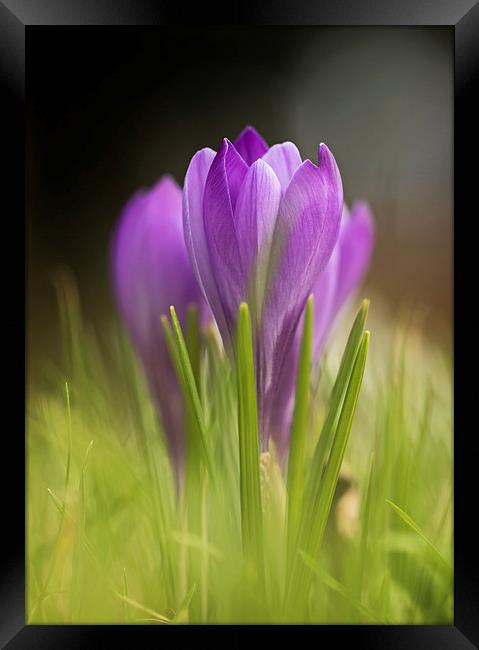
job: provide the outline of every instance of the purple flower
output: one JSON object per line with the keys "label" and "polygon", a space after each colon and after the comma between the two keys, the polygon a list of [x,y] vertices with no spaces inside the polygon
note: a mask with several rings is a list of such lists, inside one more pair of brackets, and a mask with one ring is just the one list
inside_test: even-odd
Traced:
{"label": "purple flower", "polygon": [[[350,213],[344,204],[339,237],[336,245],[325,269],[319,276],[313,289],[314,307],[313,362],[317,364],[326,344],[328,337],[340,311],[363,278],[370,261],[374,240],[374,222],[368,206],[365,202],[355,202]],[[294,345],[290,349],[273,413],[271,432],[280,456],[284,456],[288,443],[294,403],[295,384],[302,329],[301,320],[297,327]]]}
{"label": "purple flower", "polygon": [[168,314],[170,305],[174,305],[181,323],[185,324],[188,304],[197,304],[203,323],[207,320],[209,311],[194,276],[185,246],[182,221],[182,190],[170,176],[163,176],[151,190],[139,192],[132,197],[123,210],[113,239],[112,252],[113,279],[117,301],[123,318],[146,376],[150,391],[161,417],[175,467],[179,476],[182,471],[184,438],[183,427],[184,411],[180,389],[166,345],[161,320],[162,314]]}
{"label": "purple flower", "polygon": [[290,348],[294,345],[295,331],[307,298],[327,263],[337,241],[343,203],[342,183],[336,163],[329,149],[323,143],[319,148],[317,166],[309,160],[303,161],[296,146],[291,141],[269,147],[255,130],[248,126],[233,143],[224,139],[217,153],[208,148],[198,151],[191,160],[185,179],[183,202],[183,215],[186,244],[196,276],[213,313],[226,347],[230,348],[234,336],[239,303],[248,301],[253,321],[257,384],[260,421],[261,450],[267,449],[274,409],[283,379]]}

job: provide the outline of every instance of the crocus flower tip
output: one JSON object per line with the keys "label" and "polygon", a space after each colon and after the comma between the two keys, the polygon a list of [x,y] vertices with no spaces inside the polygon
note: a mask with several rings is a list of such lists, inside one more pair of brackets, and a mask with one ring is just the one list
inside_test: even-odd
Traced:
{"label": "crocus flower tip", "polygon": [[362,218],[370,221],[373,220],[371,207],[369,204],[369,202],[363,199],[358,199],[352,204],[350,214],[352,215],[355,213],[362,216]]}
{"label": "crocus flower tip", "polygon": [[172,183],[176,185],[178,185],[177,184],[172,174],[168,173],[164,173],[166,174],[161,175],[157,182],[157,185]]}
{"label": "crocus flower tip", "polygon": [[323,142],[319,144],[318,153],[318,165],[322,165],[321,164],[324,160],[328,158],[333,158],[332,153],[328,146]]}
{"label": "crocus flower tip", "polygon": [[353,203],[351,207],[351,212],[353,208],[354,207],[364,207],[370,209],[370,207],[368,203],[365,199],[356,199]]}
{"label": "crocus flower tip", "polygon": [[301,167],[305,168],[309,168],[313,170],[317,170],[318,169],[318,165],[314,164],[310,159],[305,159],[300,166]]}
{"label": "crocus flower tip", "polygon": [[259,137],[261,137],[258,132],[254,127],[250,125],[246,125],[239,135],[238,139],[246,135],[246,134],[251,133]]}

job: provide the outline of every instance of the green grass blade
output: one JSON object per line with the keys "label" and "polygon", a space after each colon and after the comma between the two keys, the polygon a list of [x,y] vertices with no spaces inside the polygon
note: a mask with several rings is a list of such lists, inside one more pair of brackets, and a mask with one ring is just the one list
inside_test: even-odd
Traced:
{"label": "green grass blade", "polygon": [[176,374],[181,386],[183,387],[185,380],[183,375],[183,371],[179,355],[174,336],[173,335],[170,324],[166,316],[163,315],[161,318],[163,329],[165,335],[165,339],[170,356],[172,362],[175,369]]}
{"label": "green grass blade", "polygon": [[[363,335],[350,377],[328,461],[321,480],[319,474],[321,468],[316,468],[318,480],[316,484],[311,505],[306,505],[301,534],[300,543],[303,549],[313,557],[317,557],[321,546],[333,499],[341,466],[352,425],[364,373],[368,349],[370,332],[366,331]],[[296,605],[300,605],[302,600],[307,596],[309,584],[309,577],[304,570],[304,564],[299,564],[296,556],[288,595],[287,604],[291,607],[296,600]]]}
{"label": "green grass blade", "polygon": [[180,604],[177,612],[174,618],[173,617],[173,622],[177,623],[186,622],[188,621],[188,609],[194,594],[196,590],[196,583],[193,583]]}
{"label": "green grass blade", "polygon": [[312,472],[308,483],[307,492],[309,499],[313,496],[315,482],[321,474],[331,444],[339,414],[348,383],[362,338],[369,307],[369,300],[365,299],[362,303],[351,329],[331,395],[328,414],[322,428],[321,433],[314,454],[312,464]]}
{"label": "green grass blade", "polygon": [[70,270],[65,267],[54,272],[53,282],[57,297],[62,348],[63,362],[70,380],[74,378],[78,383],[83,378],[84,366],[82,354],[82,342],[83,327],[79,296],[74,278]]}
{"label": "green grass blade", "polygon": [[262,510],[260,480],[259,445],[255,370],[253,352],[250,315],[247,303],[242,303],[239,309],[237,330],[236,353],[238,401],[238,420],[239,442],[241,518],[243,548],[247,557],[255,560],[262,571]]}
{"label": "green grass blade", "polygon": [[347,588],[342,584],[323,570],[315,560],[308,554],[301,550],[299,552],[301,558],[307,567],[316,575],[320,578],[322,582],[332,590],[339,594],[350,604],[355,608],[369,620],[376,623],[383,623],[379,621],[373,611],[363,605],[360,601],[350,594]]}
{"label": "green grass blade", "polygon": [[199,467],[199,461],[201,454],[201,447],[198,440],[197,427],[197,419],[195,415],[177,346],[169,322],[165,316],[162,316],[162,324],[165,336],[167,347],[179,382],[182,390],[185,409],[186,452],[187,476],[197,475]]}
{"label": "green grass blade", "polygon": [[[179,380],[185,395],[185,402],[191,407],[196,427],[197,440],[200,453],[209,474],[213,478],[213,468],[207,443],[205,422],[199,394],[186,344],[176,312],[172,305],[170,309],[172,325],[176,346],[172,345],[172,339],[167,320],[162,318],[163,326],[168,345]],[[176,352],[173,349],[175,346]]]}
{"label": "green grass blade", "polygon": [[[183,395],[185,417],[184,421],[185,433],[185,462],[186,468],[185,477],[186,497],[187,501],[196,502],[200,472],[200,460],[202,456],[202,449],[195,412],[190,392],[187,386],[181,360],[176,342],[168,320],[163,315],[162,323],[168,348]],[[197,388],[199,386],[200,336],[198,321],[198,314],[196,306],[190,305],[187,311],[186,333],[185,342]],[[190,514],[197,512],[193,502],[189,510]],[[189,522],[196,528],[196,520]]]}
{"label": "green grass blade", "polygon": [[[201,447],[198,443],[197,425],[193,406],[191,400],[187,398],[185,406],[185,420],[186,442],[185,448],[186,466],[186,488],[185,495],[188,508],[189,525],[196,531],[199,526],[199,493],[200,467]],[[200,396],[200,334],[197,305],[189,305],[187,309],[185,341],[197,388]]]}
{"label": "green grass blade", "polygon": [[314,557],[319,551],[335,491],[339,474],[352,425],[363,377],[368,350],[370,333],[366,331],[363,336],[356,358],[349,382],[329,458],[325,469],[323,481],[316,494],[316,502],[317,506],[313,514],[313,524],[311,528],[311,544],[307,546],[312,549]]}
{"label": "green grass blade", "polygon": [[186,320],[186,344],[192,366],[194,377],[199,390],[200,385],[200,352],[201,348],[200,343],[200,332],[198,310],[196,305],[188,305]]}
{"label": "green grass blade", "polygon": [[68,446],[66,467],[65,478],[65,485],[64,504],[65,508],[69,483],[71,461],[72,449],[72,429],[71,412],[71,408],[69,386],[67,381],[65,381],[65,390],[67,409],[67,420],[68,428],[67,426],[68,438]]}
{"label": "green grass blade", "polygon": [[361,520],[361,533],[359,549],[358,582],[358,595],[361,596],[363,590],[364,574],[365,567],[367,566],[368,541],[369,533],[370,518],[372,494],[372,483],[375,459],[375,455],[372,451],[370,458],[367,484],[364,499],[364,503]]}
{"label": "green grass blade", "polygon": [[297,541],[303,505],[305,466],[305,456],[306,438],[309,418],[310,398],[310,386],[312,362],[313,320],[313,296],[309,297],[306,308],[297,375],[294,411],[291,429],[287,482],[288,497],[287,518],[287,543],[289,564]]}
{"label": "green grass blade", "polygon": [[[128,588],[127,578],[126,574],[126,570],[127,569],[123,568],[123,594],[124,598],[128,598],[129,597]],[[122,601],[123,609],[123,615],[125,623],[128,623],[129,619],[128,612],[126,606],[126,601],[124,600]]]}
{"label": "green grass blade", "polygon": [[433,553],[436,559],[443,569],[447,571],[449,574],[452,573],[452,568],[448,562],[415,521],[401,508],[397,504],[386,498],[387,503],[400,518],[422,539]]}
{"label": "green grass blade", "polygon": [[65,504],[60,501],[60,500],[50,488],[47,488],[47,491],[50,497],[52,498],[53,502],[61,515],[63,517],[65,510]]}
{"label": "green grass blade", "polygon": [[[149,615],[152,620],[162,623],[167,624],[171,624],[172,620],[145,606],[137,602],[137,601],[118,592],[114,592],[116,596],[124,602],[129,605],[133,608],[141,611]],[[149,618],[144,620],[150,620]]]}

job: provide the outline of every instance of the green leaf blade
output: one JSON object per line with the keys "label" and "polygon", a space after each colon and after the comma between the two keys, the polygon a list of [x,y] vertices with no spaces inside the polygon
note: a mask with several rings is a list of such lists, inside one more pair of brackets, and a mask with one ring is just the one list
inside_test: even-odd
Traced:
{"label": "green leaf blade", "polygon": [[236,351],[238,403],[238,421],[239,443],[241,519],[243,545],[246,556],[253,558],[258,563],[261,571],[263,560],[262,510],[260,476],[259,447],[259,436],[257,410],[256,385],[251,329],[251,321],[248,307],[246,303],[242,303],[239,308],[238,317]]}
{"label": "green leaf blade", "polygon": [[[338,372],[331,395],[329,411],[322,428],[321,433],[314,454],[312,465],[318,472],[318,468],[322,468],[326,459],[328,449],[330,449],[335,429],[344,397],[363,335],[366,320],[369,308],[369,300],[365,299],[362,303],[351,329],[348,339],[340,364]],[[314,490],[315,473],[311,473],[307,488],[307,495],[311,500]]]}
{"label": "green leaf blade", "polygon": [[369,344],[370,333],[366,331],[363,336],[356,358],[349,382],[329,458],[324,474],[323,481],[316,495],[317,508],[315,513],[314,522],[311,528],[311,542],[310,547],[313,551],[313,556],[317,555],[321,545],[327,520],[330,510],[339,474],[352,425],[363,377]]}
{"label": "green leaf blade", "polygon": [[320,578],[322,582],[332,590],[339,594],[365,617],[365,618],[374,623],[383,623],[383,621],[379,621],[373,611],[365,606],[356,598],[351,594],[345,586],[324,571],[314,559],[308,554],[301,550],[300,551],[300,557],[308,568],[316,575]]}
{"label": "green leaf blade", "polygon": [[397,504],[386,498],[386,502],[403,522],[420,537],[432,553],[441,568],[445,571],[447,575],[452,575],[452,568],[450,564],[443,556],[437,548],[416,522],[401,508]]}
{"label": "green leaf blade", "polygon": [[293,555],[297,540],[303,507],[306,439],[309,418],[310,402],[310,385],[312,365],[313,335],[313,296],[309,297],[306,307],[296,384],[295,402],[291,432],[288,466],[287,485],[288,496],[287,519],[287,541],[289,564]]}
{"label": "green leaf blade", "polygon": [[[319,554],[331,508],[339,474],[352,425],[363,377],[369,344],[370,333],[366,330],[362,337],[348,384],[327,464],[323,473],[321,467],[317,467],[314,475],[315,479],[311,502],[307,504],[300,536],[301,547],[314,558]],[[310,574],[305,571],[304,563],[299,562],[296,556],[294,564],[286,602],[288,606],[301,608],[308,591],[310,583]]]}
{"label": "green leaf blade", "polygon": [[207,442],[205,420],[193,369],[187,347],[175,309],[172,305],[170,309],[173,335],[166,317],[161,318],[168,348],[184,394],[187,409],[192,415],[188,417],[189,421],[193,420],[196,426],[192,427],[194,432],[193,446],[197,448],[209,474],[214,479],[213,467]]}

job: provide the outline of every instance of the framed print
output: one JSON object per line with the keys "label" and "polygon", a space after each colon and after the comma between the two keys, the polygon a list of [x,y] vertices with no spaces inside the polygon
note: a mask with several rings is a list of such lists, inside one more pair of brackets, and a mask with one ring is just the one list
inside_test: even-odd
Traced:
{"label": "framed print", "polygon": [[[176,642],[176,635],[218,635],[228,644],[267,624],[269,633],[301,635],[306,625],[319,640],[352,641],[363,647],[473,648],[479,641],[478,587],[474,537],[476,441],[474,419],[475,318],[472,278],[475,171],[466,154],[475,151],[479,8],[472,2],[342,6],[272,3],[237,7],[233,15],[178,24],[175,8],[166,3],[3,2],[1,9],[2,82],[5,88],[8,216],[6,242],[24,246],[25,256],[5,256],[5,322],[20,339],[19,314],[25,317],[25,374],[11,343],[8,389],[16,398],[25,385],[25,419],[20,405],[4,436],[5,465],[4,566],[0,584],[1,640],[5,647],[96,647],[114,639],[128,643]],[[25,310],[14,306],[20,294],[10,279],[25,278]]]}

